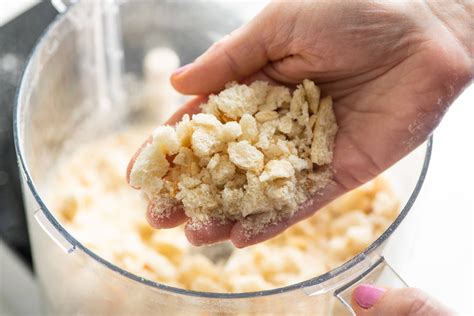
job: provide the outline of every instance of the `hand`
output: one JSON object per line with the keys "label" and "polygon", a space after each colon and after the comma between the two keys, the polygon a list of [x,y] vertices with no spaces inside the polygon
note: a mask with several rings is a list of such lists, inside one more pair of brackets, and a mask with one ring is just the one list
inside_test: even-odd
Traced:
{"label": "hand", "polygon": [[[190,224],[186,228],[186,235],[193,244],[199,245],[229,239],[239,248],[263,241],[281,232],[291,225],[309,216],[330,201],[376,176],[422,143],[437,125],[448,107],[472,78],[472,61],[462,26],[468,25],[471,17],[457,5],[455,15],[448,15],[451,20],[445,24],[435,10],[436,6],[423,3],[339,2],[273,2],[252,21],[215,44],[194,62],[178,70],[171,78],[173,86],[184,94],[205,95],[222,90],[228,81],[250,82],[257,79],[292,86],[306,78],[314,80],[325,94],[333,96],[339,129],[335,143],[333,164],[334,180],[322,193],[312,197],[312,203],[304,203],[293,216],[278,223],[251,237],[246,236],[240,223],[212,223],[202,229],[194,230]],[[169,221],[149,219],[153,226],[160,228],[174,226],[187,220],[179,206]],[[197,102],[185,106],[185,111],[197,111]],[[444,13],[448,6],[439,11]]]}
{"label": "hand", "polygon": [[357,316],[374,316],[378,315],[391,316],[451,316],[456,314],[435,299],[429,296],[420,290],[412,288],[396,289],[390,289],[388,290],[370,285],[364,285],[357,286],[352,295],[352,306]]}

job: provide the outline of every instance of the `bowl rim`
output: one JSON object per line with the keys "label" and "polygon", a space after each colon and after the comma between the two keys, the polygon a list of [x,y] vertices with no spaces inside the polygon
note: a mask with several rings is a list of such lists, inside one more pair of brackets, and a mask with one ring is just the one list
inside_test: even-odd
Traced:
{"label": "bowl rim", "polygon": [[[127,278],[153,288],[177,294],[194,297],[216,299],[227,299],[250,298],[274,295],[314,286],[320,284],[340,275],[354,267],[360,262],[364,261],[368,256],[388,239],[404,219],[413,205],[422,187],[427,174],[432,152],[433,142],[432,134],[426,142],[426,147],[423,164],[417,182],[413,191],[394,222],[374,241],[362,252],[335,268],[325,273],[307,280],[286,286],[268,290],[237,293],[228,293],[208,292],[188,290],[159,283],[139,276],[125,270],[103,258],[85,246],[74,237],[58,222],[41,197],[34,183],[28,167],[20,139],[24,136],[20,124],[25,106],[26,87],[34,73],[39,55],[53,32],[58,30],[60,24],[64,22],[72,8],[76,6],[77,2],[64,12],[60,13],[41,35],[30,55],[26,66],[21,77],[20,84],[17,88],[13,114],[13,134],[17,159],[19,168],[29,189],[43,214],[60,235],[71,244],[73,251],[79,249],[103,266]],[[27,189],[23,185],[23,191]]]}

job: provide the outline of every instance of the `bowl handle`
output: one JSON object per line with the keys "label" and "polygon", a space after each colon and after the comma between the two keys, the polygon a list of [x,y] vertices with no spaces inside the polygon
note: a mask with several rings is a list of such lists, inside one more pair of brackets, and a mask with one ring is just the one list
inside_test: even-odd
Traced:
{"label": "bowl handle", "polygon": [[44,231],[63,251],[67,253],[71,253],[77,248],[73,244],[64,237],[55,226],[57,223],[53,224],[47,217],[44,212],[40,208],[34,212],[34,217],[40,226]]}
{"label": "bowl handle", "polygon": [[407,284],[394,269],[390,266],[383,256],[381,256],[363,272],[359,275],[336,290],[335,289],[334,295],[352,315],[356,315],[351,305],[351,298],[353,290],[361,283],[377,285],[383,287],[392,287],[399,288],[408,286]]}

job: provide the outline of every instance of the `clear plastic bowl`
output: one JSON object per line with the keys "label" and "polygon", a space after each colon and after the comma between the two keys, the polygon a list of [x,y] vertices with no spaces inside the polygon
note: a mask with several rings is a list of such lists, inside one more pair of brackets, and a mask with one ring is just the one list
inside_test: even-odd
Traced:
{"label": "clear plastic bowl", "polygon": [[[247,293],[211,293],[190,291],[161,284],[134,275],[107,261],[83,245],[68,232],[46,206],[43,198],[49,173],[57,162],[59,154],[73,139],[90,140],[109,131],[119,124],[130,123],[132,111],[124,103],[123,72],[142,77],[141,63],[146,52],[155,46],[168,47],[177,52],[183,64],[193,60],[215,41],[245,22],[257,10],[248,3],[179,2],[141,1],[120,2],[118,7],[111,1],[81,1],[67,8],[48,29],[35,48],[24,73],[18,95],[14,121],[16,146],[21,174],[35,269],[42,291],[45,312],[53,314],[109,314],[144,315],[153,313],[172,314],[295,313],[331,314],[334,298],[346,305],[352,288],[359,282],[373,282],[384,285],[405,285],[385,260],[387,256],[395,267],[408,252],[409,229],[402,233],[398,227],[410,210],[420,190],[427,171],[431,150],[431,139],[394,166],[386,174],[401,201],[402,212],[386,231],[363,252],[334,270],[297,284],[266,291]],[[61,10],[62,2],[54,1]]]}

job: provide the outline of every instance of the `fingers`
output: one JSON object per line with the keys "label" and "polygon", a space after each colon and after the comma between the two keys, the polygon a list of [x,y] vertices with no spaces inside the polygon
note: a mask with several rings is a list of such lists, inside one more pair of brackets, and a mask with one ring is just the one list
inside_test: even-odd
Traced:
{"label": "fingers", "polygon": [[374,316],[378,315],[391,316],[445,316],[454,315],[453,311],[444,306],[435,299],[429,296],[420,290],[412,288],[394,289],[385,289],[366,284],[362,284],[355,289],[352,295],[352,306],[357,316]]}
{"label": "fingers", "polygon": [[230,239],[237,248],[241,248],[265,241],[281,233],[292,225],[309,217],[315,213],[319,209],[331,201],[345,192],[345,189],[338,184],[333,182],[332,182],[319,191],[310,199],[303,203],[292,217],[286,218],[279,222],[270,224],[259,232],[255,233],[250,232],[246,227],[245,221],[236,223],[232,229],[230,235]]}
{"label": "fingers", "polygon": [[163,206],[159,200],[152,200],[149,204],[147,209],[146,216],[148,222],[152,227],[157,229],[172,228],[177,226],[183,223],[188,220],[187,216],[186,216],[182,205],[176,203],[172,205]]}
{"label": "fingers", "polygon": [[199,224],[191,222],[188,222],[185,228],[185,234],[190,243],[196,246],[215,243],[229,239],[230,234],[233,227],[235,223],[227,220],[212,220],[204,224],[200,223]]}
{"label": "fingers", "polygon": [[309,78],[315,78],[318,73],[308,66],[308,61],[301,55],[296,54],[283,59],[269,64],[264,67],[263,71],[267,76],[272,78],[277,81],[282,83],[295,85],[301,83],[304,79]]}
{"label": "fingers", "polygon": [[277,86],[278,85],[283,85],[287,83],[277,81],[270,77],[265,73],[263,71],[259,71],[259,72],[253,74],[240,81],[242,84],[246,84],[249,85],[255,81],[264,81],[270,84],[271,85]]}
{"label": "fingers", "polygon": [[226,83],[232,81],[239,81],[257,72],[269,62],[269,57],[267,54],[267,48],[272,36],[268,34],[270,23],[270,16],[266,9],[249,23],[228,35],[216,43],[207,51],[191,64],[177,70],[171,77],[171,82],[175,89],[184,94],[200,94],[204,95],[221,91]]}

